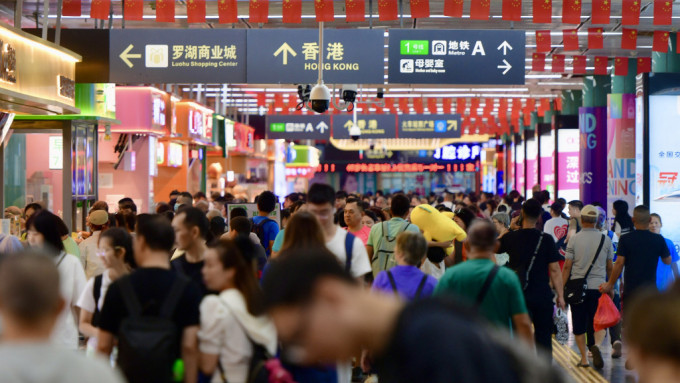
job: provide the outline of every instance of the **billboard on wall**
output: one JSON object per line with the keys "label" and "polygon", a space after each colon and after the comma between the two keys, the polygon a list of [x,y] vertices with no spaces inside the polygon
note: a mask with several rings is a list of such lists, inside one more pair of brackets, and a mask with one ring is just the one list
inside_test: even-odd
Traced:
{"label": "billboard on wall", "polygon": [[539,184],[538,173],[538,143],[535,137],[531,137],[526,140],[526,181],[525,185],[527,190],[526,195],[527,199],[531,197],[530,192],[534,185]]}
{"label": "billboard on wall", "polygon": [[606,121],[607,107],[580,107],[579,112],[580,152],[580,164],[579,168],[581,173],[580,186],[582,201],[586,204],[590,204],[594,202],[604,203],[607,198],[606,192],[607,188],[606,168],[607,164],[606,137],[607,132]]}
{"label": "billboard on wall", "polygon": [[552,199],[555,199],[555,178],[554,165],[555,147],[554,132],[551,128],[548,132],[544,132],[539,136],[540,144],[540,184],[542,190],[548,190]]}
{"label": "billboard on wall", "polygon": [[609,94],[608,99],[607,150],[607,210],[610,220],[614,220],[611,214],[613,203],[618,200],[622,200],[628,203],[630,215],[635,205],[636,178],[635,141],[635,96],[631,94]]}
{"label": "billboard on wall", "polygon": [[680,135],[677,128],[677,122],[680,118],[680,96],[649,96],[649,117],[650,129],[649,144],[650,210],[660,215],[663,223],[662,235],[673,242],[677,250],[680,246],[680,194]]}
{"label": "billboard on wall", "polygon": [[515,168],[516,190],[520,192],[520,194],[525,195],[526,192],[525,187],[525,176],[524,159],[525,155],[524,148],[524,143],[520,143],[515,145]]}
{"label": "billboard on wall", "polygon": [[579,181],[580,174],[579,169],[579,129],[558,129],[557,134],[558,176],[557,183],[557,198],[564,198],[568,201],[576,200],[580,200]]}

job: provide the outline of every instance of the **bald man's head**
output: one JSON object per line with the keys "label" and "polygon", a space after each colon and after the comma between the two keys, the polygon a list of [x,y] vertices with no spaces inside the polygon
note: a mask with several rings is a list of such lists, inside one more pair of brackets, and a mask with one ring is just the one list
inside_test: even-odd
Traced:
{"label": "bald man's head", "polygon": [[0,312],[5,316],[29,326],[47,319],[52,319],[57,316],[63,304],[60,293],[59,274],[55,265],[54,259],[41,254],[28,252],[23,254],[9,257],[0,262]]}
{"label": "bald man's head", "polygon": [[485,220],[475,220],[469,228],[467,240],[470,249],[474,251],[494,251],[498,234],[495,226],[491,221]]}

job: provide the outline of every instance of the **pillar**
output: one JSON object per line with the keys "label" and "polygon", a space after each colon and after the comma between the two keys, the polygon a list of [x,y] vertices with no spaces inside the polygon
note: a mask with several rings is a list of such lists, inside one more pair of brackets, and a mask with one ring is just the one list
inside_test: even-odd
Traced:
{"label": "pillar", "polygon": [[586,204],[597,202],[605,206],[607,195],[607,127],[606,123],[607,109],[607,95],[611,90],[611,77],[600,75],[588,76],[584,78],[583,97],[583,107],[579,108],[580,152],[580,163],[579,167],[581,175],[580,184],[580,190],[581,200]]}

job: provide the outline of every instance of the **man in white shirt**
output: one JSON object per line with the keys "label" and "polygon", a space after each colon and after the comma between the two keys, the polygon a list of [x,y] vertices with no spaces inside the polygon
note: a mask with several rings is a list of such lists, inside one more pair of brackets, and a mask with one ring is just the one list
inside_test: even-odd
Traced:
{"label": "man in white shirt", "polygon": [[2,381],[15,382],[93,383],[124,383],[121,375],[102,361],[94,358],[88,358],[82,353],[66,351],[50,342],[50,336],[62,310],[68,309],[60,293],[60,275],[53,260],[43,255],[28,253],[20,256],[7,258],[0,267],[0,313],[3,329],[3,341],[0,345],[0,374]]}
{"label": "man in white shirt", "polygon": [[97,255],[99,248],[98,244],[100,235],[102,231],[108,229],[109,223],[109,217],[107,212],[102,210],[96,210],[91,212],[88,218],[88,224],[92,231],[92,235],[79,244],[81,259],[84,264],[86,277],[88,280],[97,275],[101,274],[106,269],[101,259]]}
{"label": "man in white shirt", "polygon": [[[366,274],[371,273],[371,268],[369,258],[363,243],[359,238],[355,237],[351,246],[347,241],[348,232],[334,223],[335,209],[335,191],[330,185],[322,184],[315,184],[310,187],[308,194],[308,211],[315,215],[320,224],[325,237],[327,249],[333,253],[338,260],[353,277],[360,279]],[[347,362],[338,362],[338,383],[349,383],[351,380],[351,365]],[[352,251],[348,254],[349,246]],[[348,260],[348,256],[352,257]]]}

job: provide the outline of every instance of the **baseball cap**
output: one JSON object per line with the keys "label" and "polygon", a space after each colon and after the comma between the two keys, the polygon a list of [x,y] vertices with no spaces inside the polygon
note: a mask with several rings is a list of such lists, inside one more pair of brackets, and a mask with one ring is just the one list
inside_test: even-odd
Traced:
{"label": "baseball cap", "polygon": [[586,205],[581,211],[581,216],[585,216],[594,218],[598,218],[599,214],[598,208],[592,205]]}
{"label": "baseball cap", "polygon": [[107,212],[102,210],[94,210],[89,216],[89,221],[91,224],[100,226],[105,224],[109,221],[109,217]]}

